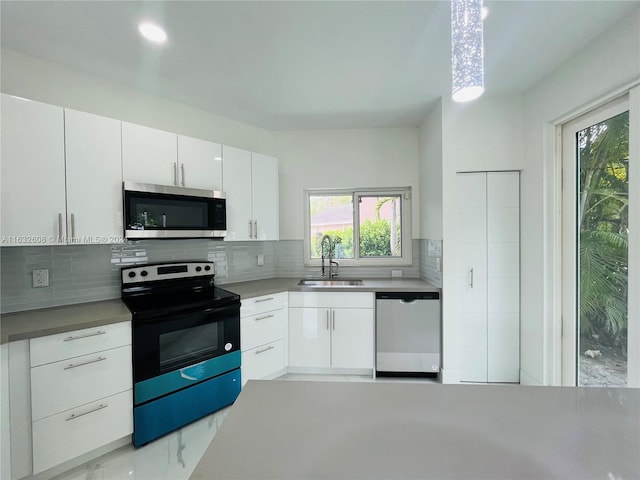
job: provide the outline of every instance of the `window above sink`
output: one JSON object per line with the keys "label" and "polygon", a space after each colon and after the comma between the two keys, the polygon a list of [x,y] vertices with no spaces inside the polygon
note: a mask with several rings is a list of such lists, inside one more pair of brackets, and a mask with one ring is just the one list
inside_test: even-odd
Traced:
{"label": "window above sink", "polygon": [[331,236],[333,247],[332,257],[342,266],[397,266],[412,264],[411,223],[411,187],[395,188],[341,189],[310,189],[305,191],[305,230],[304,263],[310,266],[320,265],[321,255],[321,238],[326,235]]}

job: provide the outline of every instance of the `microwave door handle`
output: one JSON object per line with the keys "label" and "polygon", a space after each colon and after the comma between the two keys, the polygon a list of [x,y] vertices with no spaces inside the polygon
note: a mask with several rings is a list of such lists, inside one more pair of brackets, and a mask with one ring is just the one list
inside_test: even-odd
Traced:
{"label": "microwave door handle", "polygon": [[166,228],[167,226],[166,218],[166,214],[164,212],[162,215],[163,228]]}

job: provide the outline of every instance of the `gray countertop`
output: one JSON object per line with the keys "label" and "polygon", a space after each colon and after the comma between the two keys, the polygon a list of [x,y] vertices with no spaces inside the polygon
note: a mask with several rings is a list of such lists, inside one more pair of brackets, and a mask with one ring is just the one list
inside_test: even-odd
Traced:
{"label": "gray countertop", "polygon": [[[287,291],[321,291],[344,292],[366,291],[370,292],[383,291],[394,291],[399,292],[403,291],[412,292],[418,291],[423,292],[440,291],[441,289],[426,281],[414,278],[362,278],[364,285],[360,286],[339,286],[325,287],[299,286],[298,284],[300,277],[291,278],[285,277],[279,277],[270,279],[224,284],[218,284],[222,288],[237,293],[243,298],[248,298]],[[347,278],[337,277],[338,280]]]}
{"label": "gray countertop", "polygon": [[[1,343],[39,337],[75,330],[131,320],[131,314],[120,299],[109,300],[3,314],[0,320],[0,339]],[[248,298],[281,292],[294,291],[439,291],[440,289],[420,279],[389,278],[385,279],[364,279],[364,285],[355,287],[302,287],[297,285],[299,278],[281,278],[277,278],[226,284],[219,284],[220,287],[238,294],[243,298]]]}
{"label": "gray countertop", "polygon": [[490,385],[448,385],[417,383],[272,381],[248,381],[190,478],[194,480],[215,479],[382,479],[639,479],[640,474],[640,389],[506,386]]}
{"label": "gray countertop", "polygon": [[127,307],[118,299],[93,302],[3,314],[0,321],[1,343],[20,340],[61,333],[79,329],[88,328],[131,320],[131,314]]}

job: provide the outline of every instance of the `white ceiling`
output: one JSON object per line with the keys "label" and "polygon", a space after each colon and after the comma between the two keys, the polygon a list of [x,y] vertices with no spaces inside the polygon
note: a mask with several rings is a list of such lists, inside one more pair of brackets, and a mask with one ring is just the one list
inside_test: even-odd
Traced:
{"label": "white ceiling", "polygon": [[[450,94],[450,62],[449,3],[445,1],[309,1],[287,2],[265,1],[1,1],[1,47],[38,57],[253,125],[275,130],[417,126],[436,98]],[[525,91],[610,26],[640,5],[640,1],[496,1],[486,0],[491,12],[485,23],[485,94],[498,94]],[[170,38],[163,48],[142,41],[136,30],[141,19],[151,19],[165,26]]]}

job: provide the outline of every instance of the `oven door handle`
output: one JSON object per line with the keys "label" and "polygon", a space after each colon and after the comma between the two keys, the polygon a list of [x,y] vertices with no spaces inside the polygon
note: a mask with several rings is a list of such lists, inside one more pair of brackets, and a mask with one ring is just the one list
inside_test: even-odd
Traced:
{"label": "oven door handle", "polygon": [[204,361],[202,362],[185,367],[179,370],[180,374],[181,377],[188,380],[193,381],[197,381],[200,379],[186,374],[184,371],[192,368],[200,366],[206,363],[206,361]]}

